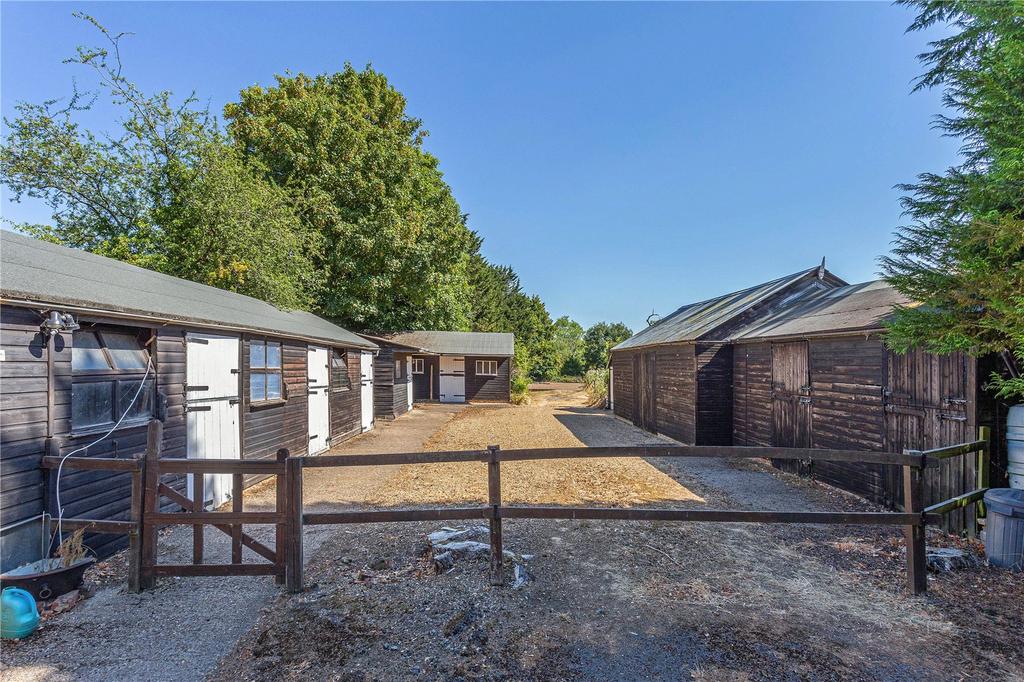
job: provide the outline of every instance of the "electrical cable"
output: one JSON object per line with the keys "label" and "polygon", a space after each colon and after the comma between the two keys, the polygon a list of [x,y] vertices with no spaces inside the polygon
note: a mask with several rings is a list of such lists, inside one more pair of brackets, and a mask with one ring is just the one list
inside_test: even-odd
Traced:
{"label": "electrical cable", "polygon": [[70,457],[85,450],[100,442],[108,436],[114,433],[135,406],[135,402],[145,386],[146,379],[150,378],[150,373],[153,369],[153,357],[146,358],[145,373],[135,392],[124,413],[111,429],[88,444],[81,446],[60,458],[60,463],[57,467],[56,499],[57,503],[57,539],[63,544],[63,507],[60,503],[60,475],[63,469],[63,463]]}

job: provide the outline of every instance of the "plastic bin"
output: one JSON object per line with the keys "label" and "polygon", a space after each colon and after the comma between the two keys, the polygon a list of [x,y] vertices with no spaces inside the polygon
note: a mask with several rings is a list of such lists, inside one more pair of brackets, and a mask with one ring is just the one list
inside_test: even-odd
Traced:
{"label": "plastic bin", "polygon": [[1015,570],[1024,570],[1024,490],[1004,488],[990,490],[985,493],[984,500],[986,509],[985,550],[990,564]]}

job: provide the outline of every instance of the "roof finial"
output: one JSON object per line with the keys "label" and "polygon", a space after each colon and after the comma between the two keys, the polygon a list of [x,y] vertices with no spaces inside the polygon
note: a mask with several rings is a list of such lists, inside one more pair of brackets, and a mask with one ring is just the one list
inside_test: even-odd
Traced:
{"label": "roof finial", "polygon": [[823,256],[821,263],[818,269],[817,277],[819,280],[823,280],[826,272],[825,265],[825,257]]}

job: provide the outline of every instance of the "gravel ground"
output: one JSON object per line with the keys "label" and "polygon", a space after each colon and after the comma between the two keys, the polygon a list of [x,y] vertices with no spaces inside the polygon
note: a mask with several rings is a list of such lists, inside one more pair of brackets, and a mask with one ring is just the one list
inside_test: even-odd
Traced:
{"label": "gravel ground", "polygon": [[[213,679],[309,679],[368,680],[417,679],[706,679],[710,680],[849,679],[905,680],[1022,679],[1024,586],[1019,576],[983,567],[932,576],[927,597],[911,597],[904,588],[902,540],[892,528],[516,520],[505,522],[506,549],[533,556],[526,564],[534,579],[519,589],[487,585],[486,561],[461,560],[450,570],[437,575],[424,539],[439,523],[357,525],[327,539],[308,563],[307,593],[278,599],[221,664]],[[609,491],[621,482],[600,460],[576,470],[528,468],[503,476],[513,497],[529,501],[584,500],[615,504],[640,502],[711,508],[870,509],[865,503],[835,490],[777,472],[764,463],[687,460],[627,462],[638,484],[632,493]],[[652,443],[660,440],[600,411],[584,408],[577,389],[539,393],[530,407],[472,407],[426,442],[430,449],[477,447],[496,442],[507,448],[562,444],[621,445]],[[479,499],[478,474],[472,467],[405,467],[371,498],[375,503],[416,504]],[[931,543],[948,544],[951,539],[933,534]]]}
{"label": "gravel ground", "polygon": [[[19,642],[3,642],[1,680],[16,682],[28,680],[133,680],[172,681],[201,679],[256,621],[262,608],[280,596],[282,590],[266,577],[160,579],[156,588],[135,596],[124,589],[126,570],[123,555],[117,555],[88,574],[86,586],[92,595],[74,609],[44,624],[34,636]],[[333,449],[331,454],[414,451],[422,449],[424,442],[464,406],[432,405],[417,409],[397,422],[377,422],[376,428]],[[312,469],[304,476],[304,501],[309,509],[325,510],[348,505],[384,485],[397,471],[397,467],[359,467],[339,469]],[[177,526],[162,533],[159,544],[160,562],[191,563],[192,530]],[[204,535],[205,557],[210,561],[221,561],[230,556],[230,538],[208,526]],[[269,480],[245,492],[245,510],[274,508],[274,483]],[[322,542],[338,529],[330,527],[310,527],[303,538],[310,557]],[[273,546],[273,539],[269,528],[246,527],[249,533]],[[245,561],[263,561],[246,549]]]}

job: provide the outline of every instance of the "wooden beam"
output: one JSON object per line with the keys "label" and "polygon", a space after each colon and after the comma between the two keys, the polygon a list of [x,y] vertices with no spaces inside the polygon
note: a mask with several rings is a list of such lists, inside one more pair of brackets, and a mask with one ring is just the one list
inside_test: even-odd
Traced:
{"label": "wooden beam", "polygon": [[490,556],[490,567],[489,576],[491,586],[500,586],[504,584],[503,565],[502,523],[499,511],[501,504],[500,462],[501,456],[500,446],[490,445],[487,451],[488,459],[488,500],[491,510],[489,522]]}
{"label": "wooden beam", "polygon": [[160,461],[160,470],[165,473],[242,474],[278,474],[281,470],[281,465],[274,461],[222,459],[203,459],[165,458]]}
{"label": "wooden beam", "polygon": [[908,585],[913,594],[923,594],[927,589],[926,544],[924,517],[921,513],[923,504],[923,471],[906,465],[903,469],[904,501],[905,513],[912,516],[916,514],[922,520],[916,524],[908,523],[904,528],[906,548],[907,575]]}
{"label": "wooden beam", "polygon": [[[66,457],[64,461],[63,468],[82,470],[100,470],[120,472],[135,472],[141,470],[141,461],[137,459],[123,459],[91,457]],[[62,457],[57,456],[47,456],[42,458],[42,468],[55,469],[60,466]]]}
{"label": "wooden beam", "polygon": [[230,512],[184,512],[158,513],[148,514],[143,523],[148,526],[159,525],[229,524],[262,524],[267,525],[279,523],[284,520],[284,516],[275,512],[244,512],[240,513]]}
{"label": "wooden beam", "polygon": [[130,520],[102,520],[78,518],[65,518],[59,522],[57,518],[50,518],[50,524],[51,528],[57,527],[58,523],[61,523],[65,529],[77,529],[81,528],[91,532],[106,534],[122,534],[129,535],[135,532],[136,528],[136,524]]}
{"label": "wooden beam", "polygon": [[320,525],[389,522],[400,522],[477,519],[490,518],[491,506],[478,506],[476,507],[446,507],[431,509],[422,509],[376,510],[343,512],[311,513],[303,514],[303,525]]}
{"label": "wooden beam", "polygon": [[303,588],[303,503],[302,479],[303,471],[303,459],[293,457],[286,460],[287,498],[287,508],[285,512],[286,533],[289,541],[286,546],[286,585],[289,592],[294,593],[301,592]]}
{"label": "wooden beam", "polygon": [[806,512],[641,508],[615,508],[524,506],[501,506],[498,510],[502,518],[582,519],[613,520],[742,523],[794,523],[817,524],[858,525],[919,525],[923,522],[921,514],[911,514],[888,512]]}
{"label": "wooden beam", "polygon": [[970,504],[983,499],[984,495],[988,488],[980,488],[932,505],[924,509],[925,513],[930,514],[943,514],[953,510],[969,506]]}

